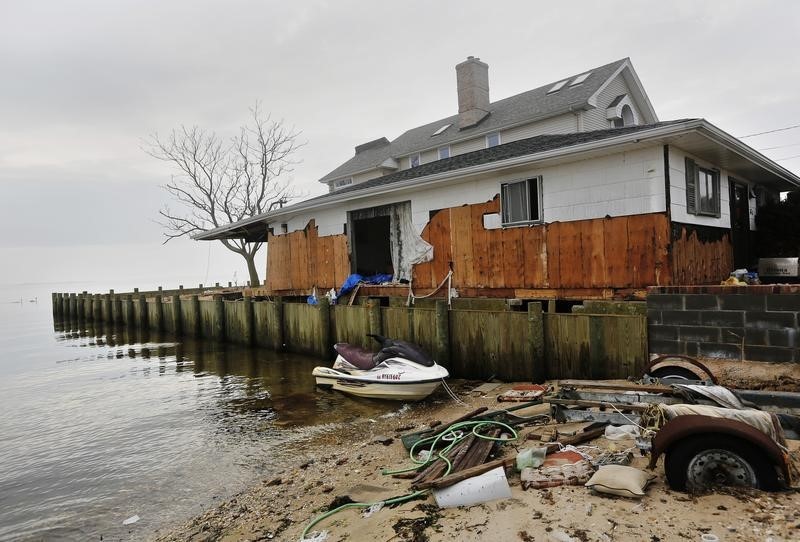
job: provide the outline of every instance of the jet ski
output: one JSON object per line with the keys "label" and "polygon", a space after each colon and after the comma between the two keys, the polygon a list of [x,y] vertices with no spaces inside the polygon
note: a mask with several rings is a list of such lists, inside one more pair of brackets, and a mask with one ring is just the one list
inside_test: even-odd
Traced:
{"label": "jet ski", "polygon": [[382,346],[377,353],[346,343],[337,343],[334,347],[337,357],[332,367],[315,367],[312,373],[318,387],[336,390],[356,396],[369,398],[411,401],[420,400],[430,395],[449,375],[448,371],[438,364],[419,346],[409,342],[387,338],[379,335],[369,334]]}

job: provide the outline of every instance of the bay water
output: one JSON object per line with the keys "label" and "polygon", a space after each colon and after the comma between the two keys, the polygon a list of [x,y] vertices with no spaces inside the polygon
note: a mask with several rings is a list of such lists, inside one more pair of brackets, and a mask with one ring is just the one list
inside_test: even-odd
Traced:
{"label": "bay water", "polygon": [[0,540],[138,540],[150,538],[156,531],[185,520],[243,489],[246,485],[281,469],[297,443],[317,432],[332,431],[352,419],[388,415],[396,405],[355,399],[315,389],[311,371],[320,361],[304,356],[189,339],[98,324],[53,321],[50,292],[86,290],[76,284],[32,284],[0,286]]}

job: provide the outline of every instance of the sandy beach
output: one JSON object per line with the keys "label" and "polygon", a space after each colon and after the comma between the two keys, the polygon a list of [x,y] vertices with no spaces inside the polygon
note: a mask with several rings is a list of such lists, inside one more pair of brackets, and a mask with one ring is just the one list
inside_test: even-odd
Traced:
{"label": "sandy beach", "polygon": [[[506,470],[513,497],[469,507],[440,509],[429,493],[393,508],[386,507],[364,519],[360,509],[347,509],[317,524],[312,531],[327,531],[327,541],[413,541],[466,540],[642,541],[701,540],[702,534],[715,535],[721,540],[758,540],[787,541],[800,539],[800,495],[794,491],[776,493],[724,490],[702,495],[691,495],[671,490],[665,482],[662,459],[653,472],[656,476],[642,499],[602,496],[582,486],[522,490],[518,473],[511,468]],[[463,405],[440,393],[389,418],[362,420],[306,441],[298,447],[295,459],[274,477],[259,481],[247,490],[178,527],[156,533],[156,541],[228,541],[299,540],[307,524],[345,498],[367,503],[407,494],[411,481],[380,474],[383,469],[397,469],[411,464],[399,438],[404,433],[423,428],[435,420],[446,422],[478,407],[500,408],[495,395],[512,386],[508,383],[481,397],[468,392],[469,383],[454,383]],[[522,428],[519,441],[503,446],[502,456],[513,456],[517,449],[534,446],[543,426]],[[633,447],[633,440],[613,441],[600,437],[586,444],[590,456],[604,450],[623,450]],[[648,458],[635,454],[632,465],[645,470]],[[524,410],[525,415],[548,412],[544,405]],[[750,378],[738,370],[730,374]]]}

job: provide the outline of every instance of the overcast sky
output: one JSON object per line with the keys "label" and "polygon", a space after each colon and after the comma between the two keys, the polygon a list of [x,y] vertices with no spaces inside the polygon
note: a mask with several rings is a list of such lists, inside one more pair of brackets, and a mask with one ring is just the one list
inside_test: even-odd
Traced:
{"label": "overcast sky", "polygon": [[[78,279],[85,268],[64,247],[105,246],[124,254],[123,245],[151,247],[153,262],[166,250],[191,254],[191,265],[208,259],[208,246],[186,241],[168,249],[160,248],[160,228],[153,222],[166,197],[159,188],[171,171],[142,152],[141,139],[183,124],[196,124],[228,135],[246,119],[248,107],[260,99],[265,110],[301,131],[307,144],[296,157],[303,160],[292,175],[299,189],[309,196],[324,191],[316,180],[353,155],[353,146],[383,136],[393,139],[405,130],[457,112],[454,65],[473,54],[489,64],[491,100],[500,99],[624,57],[630,57],[661,120],[701,116],[736,136],[800,124],[799,1],[625,1],[579,2],[394,1],[278,2],[262,0],[0,1],[0,255],[14,264],[0,266],[0,280],[55,280],[67,274]],[[756,148],[781,147],[763,152],[791,170],[800,173],[800,128],[744,140]],[[227,278],[237,263],[214,249],[212,261]],[[106,268],[108,276],[126,271],[117,259]],[[102,257],[92,268],[103,274]],[[51,266],[56,249],[61,261]]]}

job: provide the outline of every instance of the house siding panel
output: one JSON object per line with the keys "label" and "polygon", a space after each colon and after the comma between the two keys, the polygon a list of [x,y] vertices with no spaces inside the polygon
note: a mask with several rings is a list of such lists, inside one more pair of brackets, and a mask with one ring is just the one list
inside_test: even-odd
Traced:
{"label": "house siding panel", "polygon": [[627,84],[624,79],[621,73],[611,81],[606,88],[601,91],[597,98],[597,108],[583,112],[583,129],[587,131],[605,129],[612,127],[610,122],[606,116],[606,112],[609,105],[616,97],[626,94],[630,97],[632,109],[638,124],[642,124],[643,122],[640,108],[636,104]]}

